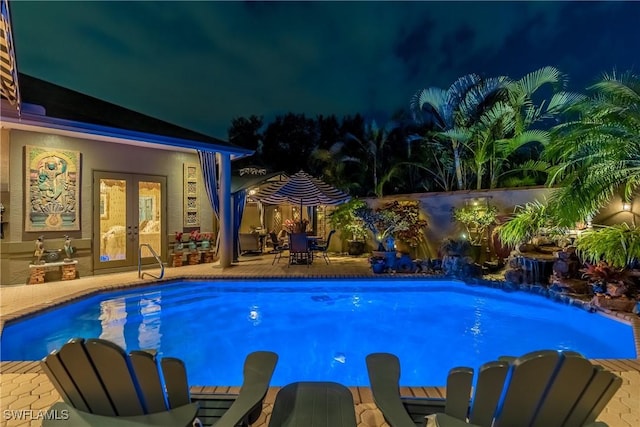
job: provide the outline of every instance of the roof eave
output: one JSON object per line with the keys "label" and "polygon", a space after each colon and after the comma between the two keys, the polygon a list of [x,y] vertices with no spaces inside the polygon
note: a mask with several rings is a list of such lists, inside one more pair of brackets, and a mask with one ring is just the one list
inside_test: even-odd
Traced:
{"label": "roof eave", "polygon": [[39,132],[52,132],[61,135],[84,138],[106,142],[146,146],[151,148],[168,149],[175,149],[175,151],[186,151],[197,150],[230,154],[232,159],[236,159],[252,155],[255,151],[238,147],[232,147],[201,141],[189,140],[109,127],[38,115],[24,113],[19,117],[2,117],[1,128],[24,130]]}

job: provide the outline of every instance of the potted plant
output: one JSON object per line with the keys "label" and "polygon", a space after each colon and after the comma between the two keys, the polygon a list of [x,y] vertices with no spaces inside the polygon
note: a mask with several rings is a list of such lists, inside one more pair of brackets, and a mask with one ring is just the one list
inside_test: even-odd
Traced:
{"label": "potted plant", "polygon": [[289,219],[284,220],[284,227],[290,234],[297,233],[306,233],[309,222],[307,219],[295,220]]}
{"label": "potted plant", "polygon": [[369,258],[369,263],[371,264],[372,270],[375,274],[379,274],[383,273],[387,270],[387,266],[385,257],[375,256],[373,256]]}
{"label": "potted plant", "polygon": [[395,201],[386,204],[380,209],[394,211],[406,226],[400,228],[396,228],[393,234],[395,238],[403,247],[402,252],[407,253],[415,257],[418,247],[425,242],[425,236],[424,231],[428,224],[426,220],[421,217],[420,212],[420,202],[412,200],[410,201]]}
{"label": "potted plant", "polygon": [[194,252],[197,248],[197,242],[200,238],[200,234],[199,230],[195,229],[197,230],[192,230],[189,234],[189,249]]}
{"label": "potted plant", "polygon": [[481,261],[482,246],[484,241],[488,239],[488,234],[489,228],[497,223],[497,210],[495,206],[470,205],[453,209],[453,218],[463,224],[466,230],[466,236],[471,246],[474,260],[477,262]]}
{"label": "potted plant", "polygon": [[175,238],[176,242],[174,247],[174,251],[176,252],[180,252],[182,251],[184,246],[182,240],[183,234],[184,233],[180,231],[176,231],[175,234]]}
{"label": "potted plant", "polygon": [[349,255],[360,255],[364,252],[367,233],[367,229],[363,220],[355,214],[356,210],[367,206],[364,201],[357,199],[353,199],[336,208],[329,216],[329,222],[333,228],[339,230],[347,242]]}
{"label": "potted plant", "polygon": [[210,248],[210,242],[212,235],[211,233],[202,233],[201,236],[201,249],[204,250],[209,250]]}

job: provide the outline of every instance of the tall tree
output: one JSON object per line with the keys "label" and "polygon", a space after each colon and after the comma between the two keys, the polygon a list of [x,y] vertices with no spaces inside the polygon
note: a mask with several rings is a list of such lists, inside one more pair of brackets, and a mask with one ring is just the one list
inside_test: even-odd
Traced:
{"label": "tall tree", "polygon": [[318,137],[315,120],[307,117],[303,114],[288,113],[283,116],[279,116],[271,123],[267,127],[263,134],[263,143],[262,156],[265,163],[271,166],[272,170],[281,170],[291,174],[303,169],[308,169],[308,160],[318,145]]}

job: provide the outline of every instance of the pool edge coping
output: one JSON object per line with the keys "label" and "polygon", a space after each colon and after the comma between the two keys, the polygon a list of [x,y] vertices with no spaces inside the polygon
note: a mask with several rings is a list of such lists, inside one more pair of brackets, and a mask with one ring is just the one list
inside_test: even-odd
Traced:
{"label": "pool edge coping", "polygon": [[[502,280],[475,278],[466,281],[443,275],[403,274],[397,273],[389,276],[353,275],[317,275],[311,274],[302,276],[307,279],[354,279],[383,280],[390,277],[406,279],[437,280],[454,280],[470,286],[488,287],[494,289],[500,289],[506,292],[523,292],[544,297],[558,303],[569,305],[630,325],[632,329],[636,355],[636,359],[597,359],[601,360],[634,360],[640,363],[640,316],[630,313],[614,311],[593,306],[586,302],[564,294],[558,294],[539,284],[518,284]],[[81,290],[21,309],[9,314],[0,314],[0,338],[2,335],[5,325],[45,312],[81,299],[94,296],[106,292],[134,288],[140,288],[183,280],[218,280],[293,279],[300,278],[286,275],[279,275],[262,277],[254,275],[240,275],[231,277],[219,274],[207,275],[191,275],[185,274],[151,281],[138,278],[124,283],[117,283],[102,285],[92,289]]]}

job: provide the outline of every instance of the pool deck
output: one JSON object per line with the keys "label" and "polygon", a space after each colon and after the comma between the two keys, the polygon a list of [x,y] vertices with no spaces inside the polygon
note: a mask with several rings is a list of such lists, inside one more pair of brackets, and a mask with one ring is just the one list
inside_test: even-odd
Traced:
{"label": "pool deck", "polygon": [[[0,286],[0,331],[6,322],[99,291],[144,285],[154,279],[138,279],[137,272],[126,272],[33,285]],[[309,278],[366,277],[374,276],[365,258],[331,256],[332,264],[327,265],[320,258],[310,266],[288,266],[285,259],[272,266],[272,255],[264,255],[241,257],[241,262],[233,267],[223,269],[216,264],[204,264],[165,269],[165,279],[222,277],[226,278],[291,277]],[[28,417],[36,418],[37,411],[46,409],[61,399],[40,368],[38,362],[1,362],[0,367],[0,426],[41,426],[41,421],[36,419],[27,420],[9,419],[4,410],[35,411],[30,414],[23,412]],[[623,384],[599,418],[611,427],[635,427],[640,425],[640,359],[593,360],[623,378]],[[369,387],[349,387],[353,395],[359,427],[384,427],[388,426],[374,404]],[[444,397],[446,389],[436,386],[404,387],[400,391],[406,396]],[[272,387],[267,396],[261,417],[253,426],[266,427],[269,419],[278,387]],[[237,388],[209,385],[192,387],[192,392],[237,392]],[[626,320],[633,324],[637,354],[640,354],[640,318],[636,316],[625,316]],[[158,269],[149,268],[149,273],[158,274]]]}

